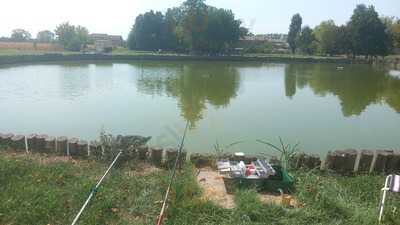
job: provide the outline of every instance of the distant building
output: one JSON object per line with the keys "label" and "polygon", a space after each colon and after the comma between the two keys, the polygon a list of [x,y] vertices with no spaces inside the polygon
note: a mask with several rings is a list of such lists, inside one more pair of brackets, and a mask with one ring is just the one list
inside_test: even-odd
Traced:
{"label": "distant building", "polygon": [[243,48],[244,52],[257,53],[267,53],[267,54],[271,53],[284,54],[289,52],[289,46],[287,42],[287,34],[258,34],[256,35],[252,35],[246,36],[238,41],[235,47],[238,48]]}
{"label": "distant building", "polygon": [[89,38],[93,41],[94,45],[95,48],[97,52],[102,52],[106,50],[107,49],[112,48],[119,47],[123,46],[123,40],[122,36],[118,35],[111,35],[100,33],[94,33],[89,35]]}
{"label": "distant building", "polygon": [[95,41],[100,40],[104,40],[108,39],[108,35],[107,34],[97,33],[92,33],[94,34],[90,34],[89,37],[91,40]]}
{"label": "distant building", "polygon": [[109,37],[111,41],[113,46],[123,46],[123,40],[122,36],[118,35],[111,35],[107,36]]}
{"label": "distant building", "polygon": [[97,53],[98,52],[108,52],[112,50],[113,46],[112,41],[110,40],[95,40],[94,43],[94,47]]}
{"label": "distant building", "polygon": [[286,43],[287,41],[287,34],[256,34],[258,35],[246,36],[241,40],[248,41],[260,41],[275,42]]}

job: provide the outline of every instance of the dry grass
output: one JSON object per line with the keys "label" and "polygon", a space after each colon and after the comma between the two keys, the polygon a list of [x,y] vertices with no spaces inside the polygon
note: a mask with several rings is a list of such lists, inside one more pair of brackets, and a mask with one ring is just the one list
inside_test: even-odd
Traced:
{"label": "dry grass", "polygon": [[61,51],[63,50],[62,47],[56,44],[48,43],[38,43],[34,44],[33,42],[0,42],[0,50],[6,49],[23,50],[28,50],[47,51]]}

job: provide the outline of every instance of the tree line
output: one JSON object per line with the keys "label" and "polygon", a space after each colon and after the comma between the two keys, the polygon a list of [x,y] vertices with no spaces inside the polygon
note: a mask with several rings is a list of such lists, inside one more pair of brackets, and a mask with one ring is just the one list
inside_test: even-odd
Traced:
{"label": "tree line", "polygon": [[23,29],[15,29],[13,30],[10,38],[1,38],[1,40],[6,41],[12,41],[21,42],[30,41],[42,43],[56,43],[61,45],[65,50],[72,51],[79,51],[85,48],[88,44],[92,42],[89,37],[89,33],[88,29],[82,26],[78,26],[72,25],[67,22],[65,22],[56,27],[54,32],[48,30],[44,30],[37,33],[36,39],[33,39],[31,33]]}
{"label": "tree line", "polygon": [[18,42],[35,41],[43,43],[47,43],[54,42],[55,38],[55,34],[52,32],[48,30],[44,30],[37,33],[36,39],[33,39],[31,33],[28,31],[24,29],[13,29],[10,38],[5,37],[1,37],[0,40],[3,41],[13,41]]}
{"label": "tree line", "polygon": [[305,54],[342,55],[350,55],[354,56],[361,55],[368,57],[381,56],[387,56],[395,48],[400,48],[400,20],[392,17],[384,17],[380,18],[374,7],[361,4],[356,6],[350,20],[344,25],[339,26],[335,24],[333,20],[323,21],[313,29],[308,26],[302,27],[302,18],[299,14],[295,14],[292,18],[288,35],[288,43],[292,53],[300,52]]}
{"label": "tree line", "polygon": [[240,25],[243,23],[235,17],[234,13],[230,10],[213,7],[205,4],[205,0],[187,0],[181,6],[168,9],[166,13],[150,11],[136,17],[135,23],[130,31],[127,43],[130,49],[149,50],[167,50],[200,53],[221,53],[226,51],[231,48],[239,39],[247,34],[248,30]]}
{"label": "tree line", "polygon": [[[242,26],[242,22],[236,18],[231,10],[213,7],[205,4],[205,0],[186,0],[181,6],[170,8],[165,13],[150,11],[136,17],[135,22],[129,34],[127,43],[130,50],[145,50],[149,51],[166,50],[189,53],[207,53],[211,54],[228,53],[235,47],[240,39],[249,34],[249,30]],[[303,26],[303,20],[299,14],[295,14],[292,18],[288,34],[287,42],[292,53],[299,53],[313,55],[363,55],[367,57],[372,56],[386,56],[395,48],[400,48],[400,19],[392,17],[380,17],[373,6],[362,5],[357,5],[349,21],[343,25],[336,25],[333,20],[324,21],[314,28]],[[59,25],[54,32],[47,30],[39,31],[34,42],[58,43],[68,51],[80,51],[92,42],[89,37],[89,31],[85,27],[72,25],[67,22]],[[23,29],[16,29],[12,31],[11,38],[1,38],[1,40],[22,41],[33,41],[30,33]]]}

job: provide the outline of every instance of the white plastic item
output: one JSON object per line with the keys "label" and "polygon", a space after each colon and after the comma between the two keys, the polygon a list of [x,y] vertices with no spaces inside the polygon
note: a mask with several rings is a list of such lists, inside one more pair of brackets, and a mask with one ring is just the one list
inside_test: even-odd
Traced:
{"label": "white plastic item", "polygon": [[239,165],[241,172],[243,176],[246,174],[246,166],[244,162],[242,161],[240,161],[238,165]]}

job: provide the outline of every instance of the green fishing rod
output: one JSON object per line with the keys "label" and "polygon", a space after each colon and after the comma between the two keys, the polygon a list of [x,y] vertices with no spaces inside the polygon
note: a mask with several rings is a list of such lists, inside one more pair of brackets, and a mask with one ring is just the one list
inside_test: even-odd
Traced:
{"label": "green fishing rod", "polygon": [[183,148],[184,142],[189,125],[189,121],[188,119],[186,125],[183,135],[178,152],[177,157],[176,157],[169,184],[166,192],[165,195],[161,210],[156,224],[159,225],[161,225],[163,221],[167,205],[167,203],[170,191],[174,180],[176,175],[176,171],[179,160],[180,159]]}
{"label": "green fishing rod", "polygon": [[121,155],[122,153],[122,149],[117,155],[113,161],[104,174],[93,189],[91,191],[87,199],[76,216],[75,217],[71,225],[75,225],[79,219],[81,215],[85,209],[92,198],[93,198],[102,182],[114,165],[118,159]]}

